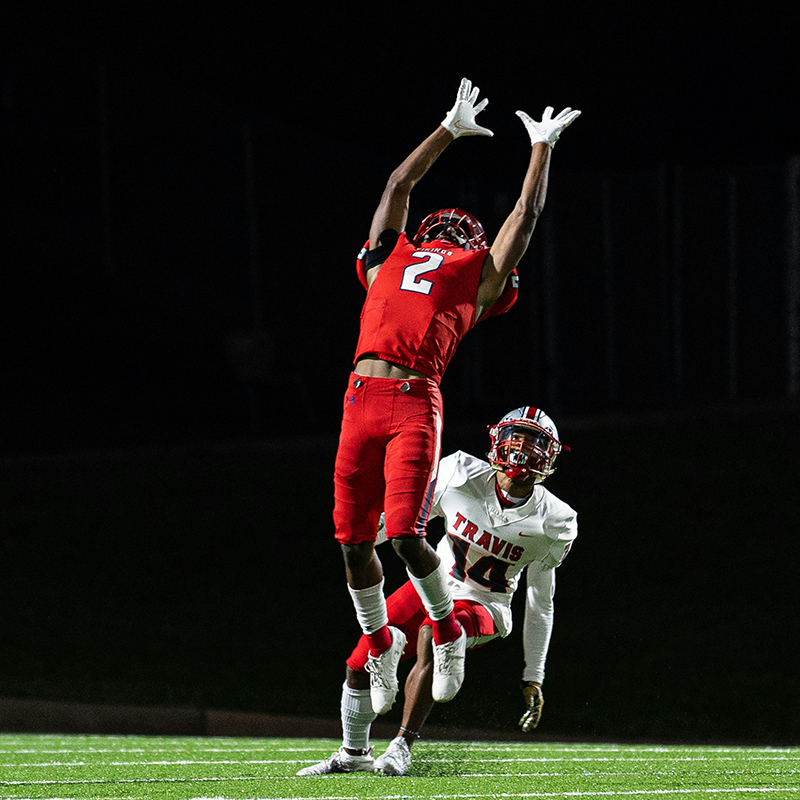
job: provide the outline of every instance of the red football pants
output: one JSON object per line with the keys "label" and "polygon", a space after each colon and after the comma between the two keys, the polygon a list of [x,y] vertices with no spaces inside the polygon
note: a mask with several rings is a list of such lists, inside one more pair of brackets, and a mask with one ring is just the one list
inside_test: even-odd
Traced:
{"label": "red football pants", "polygon": [[[419,629],[426,625],[433,625],[412,583],[408,581],[386,599],[389,624],[403,631],[407,638],[407,643],[400,661],[416,657]],[[498,635],[493,619],[489,611],[479,603],[473,601],[456,599],[454,603],[456,618],[466,632],[468,647],[480,646]],[[346,663],[350,668],[364,673],[370,647],[367,638],[363,634]]]}
{"label": "red football pants", "polygon": [[334,473],[334,520],[337,541],[351,546],[366,541],[375,541],[380,514],[384,510],[387,538],[424,536],[431,505],[441,448],[442,404],[438,383],[430,379],[402,380],[361,376],[352,373],[344,399],[344,411]]}

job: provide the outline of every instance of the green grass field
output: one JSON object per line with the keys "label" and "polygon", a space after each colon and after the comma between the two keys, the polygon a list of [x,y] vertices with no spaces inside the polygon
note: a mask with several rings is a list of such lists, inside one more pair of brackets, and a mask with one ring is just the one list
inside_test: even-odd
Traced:
{"label": "green grass field", "polygon": [[[415,747],[409,776],[392,778],[366,774],[295,778],[296,770],[331,753],[339,745],[335,740],[61,735],[6,735],[0,735],[0,799],[111,800],[239,800],[259,798],[334,798],[399,800],[403,798],[470,798],[715,798],[800,797],[800,748],[477,742],[419,742]],[[387,742],[378,740],[376,751]]]}

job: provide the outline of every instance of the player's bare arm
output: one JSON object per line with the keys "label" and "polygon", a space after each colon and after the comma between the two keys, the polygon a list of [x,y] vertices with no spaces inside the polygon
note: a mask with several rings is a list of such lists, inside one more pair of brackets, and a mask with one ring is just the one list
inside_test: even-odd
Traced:
{"label": "player's bare arm", "polygon": [[454,139],[453,135],[440,125],[436,130],[421,143],[392,173],[383,192],[380,202],[374,214],[370,230],[370,249],[375,249],[379,243],[378,238],[385,229],[392,229],[399,232],[404,230],[407,222],[410,194],[415,186]]}
{"label": "player's bare arm", "polygon": [[523,184],[523,188],[512,212],[504,222],[491,248],[483,267],[478,293],[477,309],[476,313],[478,317],[498,299],[504,290],[506,282],[526,251],[546,199],[551,148],[539,142],[532,148],[530,161]]}
{"label": "player's bare arm", "polygon": [[519,198],[512,212],[504,223],[492,246],[483,268],[478,295],[477,316],[491,306],[502,294],[507,280],[527,249],[537,221],[544,207],[547,191],[551,152],[561,133],[581,112],[567,108],[552,118],[552,106],[545,110],[541,121],[536,121],[522,111],[517,112],[529,134],[532,148],[530,159]]}
{"label": "player's bare arm", "polygon": [[[370,250],[378,248],[380,234],[385,230],[390,229],[400,232],[404,230],[407,222],[410,193],[451,142],[460,137],[470,135],[492,136],[493,132],[479,125],[476,120],[477,115],[489,104],[487,98],[477,102],[479,91],[467,78],[461,80],[455,103],[439,126],[393,172],[388,181],[373,218],[370,230]],[[371,283],[379,267],[374,267],[367,272],[367,283]]]}

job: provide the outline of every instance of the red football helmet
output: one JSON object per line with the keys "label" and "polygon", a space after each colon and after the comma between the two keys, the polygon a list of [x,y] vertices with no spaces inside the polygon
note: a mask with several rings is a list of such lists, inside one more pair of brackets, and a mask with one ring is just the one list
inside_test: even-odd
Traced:
{"label": "red football helmet", "polygon": [[488,459],[494,468],[502,471],[512,479],[524,479],[532,475],[536,476],[536,483],[543,481],[555,471],[554,462],[562,449],[570,450],[559,441],[557,429],[551,418],[543,410],[532,407],[521,407],[507,414],[496,424],[488,428],[492,443]]}
{"label": "red football helmet", "polygon": [[413,239],[413,243],[418,246],[424,242],[429,242],[439,239],[452,241],[465,249],[474,250],[489,248],[489,243],[481,223],[474,217],[461,209],[451,208],[437,211],[431,214],[423,220],[416,234]]}

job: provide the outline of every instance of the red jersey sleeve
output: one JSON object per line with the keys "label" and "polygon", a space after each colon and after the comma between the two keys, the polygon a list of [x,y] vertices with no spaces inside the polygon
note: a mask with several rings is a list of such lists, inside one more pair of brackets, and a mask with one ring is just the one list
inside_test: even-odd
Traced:
{"label": "red jersey sleeve", "polygon": [[486,311],[479,317],[479,322],[506,312],[517,302],[519,281],[517,269],[515,268],[509,277],[503,292],[496,302]]}

